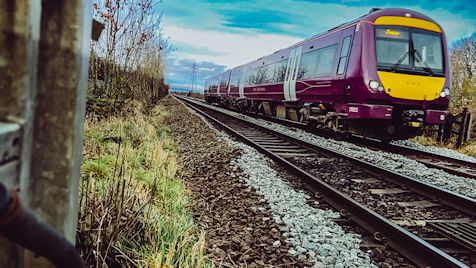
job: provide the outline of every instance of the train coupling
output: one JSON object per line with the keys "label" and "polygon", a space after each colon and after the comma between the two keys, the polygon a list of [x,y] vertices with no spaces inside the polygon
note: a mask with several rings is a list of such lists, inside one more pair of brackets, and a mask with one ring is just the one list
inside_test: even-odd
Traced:
{"label": "train coupling", "polygon": [[423,127],[424,117],[425,114],[423,110],[406,110],[402,111],[401,116],[402,125],[414,128],[419,128]]}

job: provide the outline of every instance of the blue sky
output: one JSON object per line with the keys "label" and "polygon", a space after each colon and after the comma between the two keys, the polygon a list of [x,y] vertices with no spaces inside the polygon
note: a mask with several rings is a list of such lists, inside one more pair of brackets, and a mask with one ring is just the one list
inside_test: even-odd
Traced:
{"label": "blue sky", "polygon": [[418,11],[437,21],[446,32],[449,45],[460,38],[469,36],[476,31],[476,5],[469,1],[423,0],[391,2],[364,0],[326,0],[322,1],[304,0],[252,0],[248,1],[224,0],[165,0],[157,6],[158,12],[163,12],[162,28],[176,49],[167,63],[166,72],[166,81],[171,84],[172,89],[189,89],[192,78],[192,66],[196,62],[196,88],[202,89],[206,78],[232,67],[243,64],[268,54],[345,22],[356,18],[366,13],[372,8],[402,7]]}

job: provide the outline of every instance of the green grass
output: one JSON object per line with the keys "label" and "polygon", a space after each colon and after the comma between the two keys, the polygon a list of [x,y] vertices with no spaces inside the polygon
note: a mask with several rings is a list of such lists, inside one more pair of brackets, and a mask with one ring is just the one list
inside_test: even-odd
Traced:
{"label": "green grass", "polygon": [[208,267],[213,265],[203,257],[205,234],[199,232],[188,209],[190,201],[179,175],[179,168],[177,164],[177,153],[168,127],[163,125],[163,120],[167,113],[162,107],[154,107],[147,116],[135,109],[131,115],[118,118],[111,118],[100,121],[87,120],[85,126],[86,130],[82,171],[80,206],[77,244],[86,263],[91,266],[114,265],[148,267]]}

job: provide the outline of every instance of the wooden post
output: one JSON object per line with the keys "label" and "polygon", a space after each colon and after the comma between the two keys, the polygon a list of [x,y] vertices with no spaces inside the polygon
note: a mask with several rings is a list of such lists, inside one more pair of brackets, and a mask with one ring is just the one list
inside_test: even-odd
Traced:
{"label": "wooden post", "polygon": [[463,113],[462,111],[461,118],[460,127],[458,132],[458,136],[456,146],[456,148],[460,148],[463,143],[465,131],[465,129],[467,125],[467,120],[468,108],[466,107],[464,108],[463,109]]}
{"label": "wooden post", "polygon": [[469,141],[471,136],[472,122],[472,114],[468,113],[467,115],[465,127],[465,132],[463,142],[465,143]]}
{"label": "wooden post", "polygon": [[444,143],[447,143],[450,138],[451,138],[452,132],[453,124],[455,121],[455,117],[450,113],[449,115],[448,113],[444,126],[443,135],[442,139]]}
{"label": "wooden post", "polygon": [[443,131],[444,125],[438,125],[437,140],[437,142],[441,142],[442,140],[443,135]]}

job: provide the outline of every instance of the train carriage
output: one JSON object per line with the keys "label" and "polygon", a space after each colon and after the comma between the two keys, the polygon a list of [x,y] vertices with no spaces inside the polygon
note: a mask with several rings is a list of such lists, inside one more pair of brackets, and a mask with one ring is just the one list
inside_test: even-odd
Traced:
{"label": "train carriage", "polygon": [[444,124],[450,95],[449,87],[450,83],[447,49],[444,31],[435,21],[420,13],[405,9],[374,9],[368,14],[318,35],[244,65],[236,67],[208,80],[205,87],[205,97],[207,101],[248,112],[257,112],[321,126],[338,132],[353,133],[382,138],[407,138],[420,134],[424,124]]}

